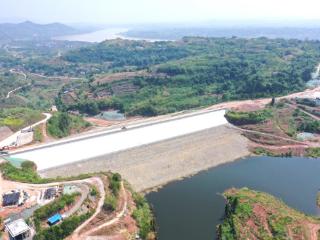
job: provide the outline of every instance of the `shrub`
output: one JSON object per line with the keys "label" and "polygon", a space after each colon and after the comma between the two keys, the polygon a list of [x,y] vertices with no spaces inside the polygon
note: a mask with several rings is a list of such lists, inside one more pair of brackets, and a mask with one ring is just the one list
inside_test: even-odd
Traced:
{"label": "shrub", "polygon": [[249,112],[239,112],[231,111],[227,112],[225,116],[229,122],[238,125],[251,124],[255,124],[266,121],[268,119],[272,117],[272,113],[270,109],[266,109],[257,111]]}
{"label": "shrub", "polygon": [[93,196],[98,196],[99,194],[99,193],[96,187],[94,186],[93,185],[90,191],[90,195]]}
{"label": "shrub", "polygon": [[[47,181],[41,179],[41,178],[33,168],[17,168],[12,165],[9,163],[5,163],[0,165],[0,169],[3,174],[3,176],[7,179],[14,181],[29,183],[43,183]],[[31,164],[29,163],[25,163],[28,167],[28,165],[31,166]]]}
{"label": "shrub", "polygon": [[26,170],[31,169],[29,170],[36,171],[37,169],[37,167],[35,163],[31,161],[25,161],[21,163],[21,168]]}
{"label": "shrub", "polygon": [[79,225],[89,218],[92,214],[93,213],[89,213],[78,216],[73,216],[68,218],[64,220],[61,224],[53,226],[49,228],[42,230],[39,231],[34,238],[34,240],[60,240],[65,238],[71,234]]}
{"label": "shrub", "polygon": [[65,137],[71,134],[72,130],[78,132],[82,129],[86,128],[90,126],[90,124],[82,119],[81,117],[77,116],[73,116],[65,112],[61,112],[63,113],[56,113],[49,119],[47,128],[50,135],[60,138]]}
{"label": "shrub", "polygon": [[298,130],[301,131],[313,133],[320,133],[320,121],[305,121],[299,126]]}
{"label": "shrub", "polygon": [[75,198],[79,195],[79,193],[75,193],[70,195],[67,194],[60,197],[56,199],[51,203],[44,206],[43,206],[35,211],[34,214],[35,219],[42,220],[44,220],[54,214],[60,211],[66,207],[71,205],[75,202]]}
{"label": "shrub", "polygon": [[116,210],[117,204],[117,198],[113,195],[107,195],[105,198],[104,204],[103,207],[105,211],[111,212],[115,210]]}
{"label": "shrub", "polygon": [[110,188],[112,192],[115,196],[119,196],[118,195],[121,185],[121,175],[117,173],[113,174],[112,175],[109,179],[110,183]]}
{"label": "shrub", "polygon": [[43,141],[43,136],[42,131],[40,126],[38,126],[34,128],[34,141],[41,142]]}
{"label": "shrub", "polygon": [[320,148],[316,147],[314,148],[308,148],[307,150],[307,154],[306,152],[307,157],[317,158],[320,157]]}
{"label": "shrub", "polygon": [[136,205],[136,209],[134,210],[132,215],[137,222],[140,230],[139,231],[140,236],[144,239],[148,239],[148,238],[154,231],[154,218],[150,207],[148,203],[145,198],[141,195],[137,193],[134,193],[133,196]]}

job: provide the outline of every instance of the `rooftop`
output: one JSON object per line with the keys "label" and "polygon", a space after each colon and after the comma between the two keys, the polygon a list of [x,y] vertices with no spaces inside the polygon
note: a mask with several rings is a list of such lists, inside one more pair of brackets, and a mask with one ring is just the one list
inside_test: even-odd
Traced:
{"label": "rooftop", "polygon": [[18,219],[18,220],[11,222],[10,223],[6,225],[6,227],[10,235],[13,237],[19,236],[19,235],[24,233],[30,230],[30,228],[23,219]]}
{"label": "rooftop", "polygon": [[56,188],[49,188],[45,190],[44,197],[45,199],[49,199],[53,198],[56,194]]}
{"label": "rooftop", "polygon": [[13,193],[4,194],[3,197],[3,206],[9,206],[18,204],[20,196],[20,192],[11,192]]}
{"label": "rooftop", "polygon": [[62,221],[62,216],[58,213],[49,218],[47,222],[51,225],[52,225],[60,221],[61,219]]}

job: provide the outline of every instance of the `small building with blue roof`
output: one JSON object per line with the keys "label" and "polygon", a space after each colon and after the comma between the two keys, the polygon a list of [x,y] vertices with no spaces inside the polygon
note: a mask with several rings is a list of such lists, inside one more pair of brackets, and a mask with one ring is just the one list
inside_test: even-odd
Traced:
{"label": "small building with blue roof", "polygon": [[51,227],[51,225],[55,225],[56,224],[62,220],[62,216],[58,213],[50,217],[47,221],[47,222]]}

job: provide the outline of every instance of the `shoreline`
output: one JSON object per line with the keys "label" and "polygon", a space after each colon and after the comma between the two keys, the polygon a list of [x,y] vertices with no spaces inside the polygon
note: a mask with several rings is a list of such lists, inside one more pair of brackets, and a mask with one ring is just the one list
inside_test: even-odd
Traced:
{"label": "shoreline", "polygon": [[251,153],[247,155],[233,160],[224,162],[225,163],[220,163],[216,165],[198,171],[190,174],[167,182],[151,188],[140,191],[141,194],[146,195],[147,195],[153,192],[157,192],[168,185],[173,183],[182,181],[188,179],[189,179],[197,175],[211,170],[217,167],[218,167],[236,162],[237,161],[241,161],[246,159],[250,157],[263,157],[263,155],[255,155],[252,153]]}

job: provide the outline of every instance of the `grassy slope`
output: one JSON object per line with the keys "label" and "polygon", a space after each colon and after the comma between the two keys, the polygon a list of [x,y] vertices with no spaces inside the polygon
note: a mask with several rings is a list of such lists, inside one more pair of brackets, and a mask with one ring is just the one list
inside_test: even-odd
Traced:
{"label": "grassy slope", "polygon": [[44,118],[40,111],[34,110],[27,108],[3,108],[5,109],[0,109],[0,127],[5,126],[9,127],[12,131],[16,131],[20,129],[36,122]]}
{"label": "grassy slope", "polygon": [[320,228],[320,220],[299,212],[289,207],[276,198],[268,194],[243,188],[244,189],[230,189],[224,193],[227,203],[225,212],[226,214],[224,221],[218,228],[219,239],[227,240],[238,239],[276,239],[280,240],[291,239],[316,239],[320,236],[318,232]]}

